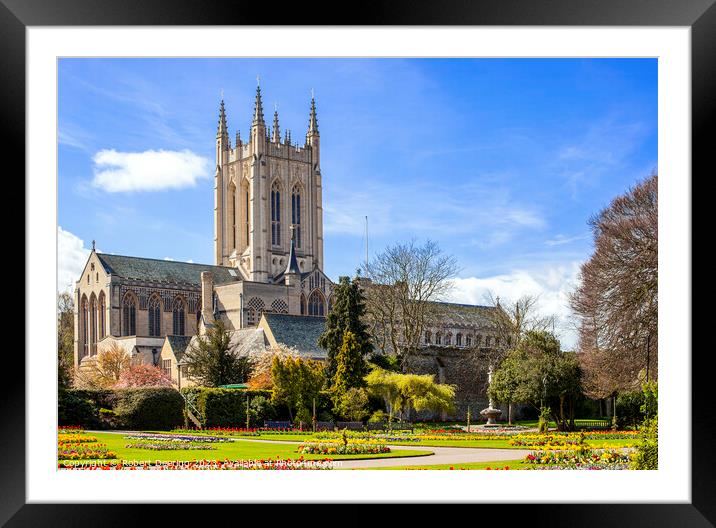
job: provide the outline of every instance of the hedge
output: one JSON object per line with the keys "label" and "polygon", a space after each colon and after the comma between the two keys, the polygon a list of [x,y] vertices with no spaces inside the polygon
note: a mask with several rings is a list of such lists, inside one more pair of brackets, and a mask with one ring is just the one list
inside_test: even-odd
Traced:
{"label": "hedge", "polygon": [[246,400],[250,397],[249,410],[250,426],[255,427],[263,425],[263,421],[273,419],[282,412],[281,406],[275,406],[270,403],[272,391],[268,390],[227,389],[200,387],[189,387],[182,389],[182,393],[199,411],[203,427],[246,427]]}
{"label": "hedge", "polygon": [[133,430],[149,429],[154,430],[168,430],[183,424],[184,401],[177,391],[168,387],[139,388],[108,390],[87,390],[71,389],[58,391],[58,425],[78,425],[88,428],[107,428],[118,427]]}
{"label": "hedge", "polygon": [[116,390],[117,404],[114,410],[122,427],[133,430],[170,430],[183,424],[184,420],[183,412],[184,408],[184,401],[178,391],[169,387],[152,387],[150,388],[132,388]]}

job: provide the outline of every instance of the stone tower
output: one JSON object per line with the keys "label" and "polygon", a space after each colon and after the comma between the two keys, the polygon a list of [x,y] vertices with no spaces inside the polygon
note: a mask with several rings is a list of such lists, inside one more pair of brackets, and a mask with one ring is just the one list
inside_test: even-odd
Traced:
{"label": "stone tower", "polygon": [[292,144],[290,130],[286,129],[283,141],[280,136],[278,110],[273,115],[273,131],[265,123],[260,89],[257,85],[252,122],[247,142],[243,142],[238,131],[233,149],[229,138],[223,98],[220,105],[219,119],[216,142],[215,197],[215,264],[237,268],[244,279],[264,283],[272,283],[280,279],[287,268],[291,246],[295,246],[295,256],[301,273],[323,268],[323,218],[320,161],[320,139],[316,112],[315,99],[311,98],[309,122],[303,145]]}

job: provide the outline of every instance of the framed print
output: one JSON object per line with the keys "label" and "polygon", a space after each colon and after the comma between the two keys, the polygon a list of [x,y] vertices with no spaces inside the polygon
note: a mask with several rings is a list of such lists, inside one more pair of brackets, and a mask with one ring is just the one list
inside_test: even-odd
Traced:
{"label": "framed print", "polygon": [[711,356],[691,352],[691,174],[705,165],[713,113],[716,13],[713,1],[651,2],[458,3],[388,2],[357,10],[349,25],[320,24],[302,8],[277,12],[268,27],[258,5],[223,6],[218,12],[194,1],[136,6],[72,0],[54,2],[2,0],[0,21],[5,79],[1,89],[7,153],[24,155],[26,208],[26,354],[6,378],[2,519],[7,525],[76,523],[91,524],[95,514],[124,523],[134,510],[111,503],[374,503],[474,503],[478,514],[500,502],[526,520],[552,526],[592,525],[709,526],[714,524],[711,397],[707,391]]}

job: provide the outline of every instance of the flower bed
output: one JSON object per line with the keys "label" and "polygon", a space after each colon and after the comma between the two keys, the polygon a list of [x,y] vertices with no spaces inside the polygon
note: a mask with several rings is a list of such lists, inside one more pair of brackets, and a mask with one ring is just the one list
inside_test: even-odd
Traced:
{"label": "flower bed", "polygon": [[615,450],[609,450],[599,451],[588,449],[583,449],[575,452],[565,451],[538,451],[528,454],[525,458],[525,462],[529,464],[552,466],[557,466],[561,469],[626,469],[628,465],[630,458],[629,454]]}
{"label": "flower bed", "polygon": [[232,442],[232,439],[224,436],[196,435],[161,434],[153,433],[132,433],[124,436],[125,439],[132,440],[174,442],[178,443],[201,442],[215,443]]}
{"label": "flower bed", "polygon": [[82,426],[58,426],[58,434],[80,434],[85,432]]}
{"label": "flower bed", "polygon": [[125,448],[130,448],[152,450],[156,451],[173,450],[214,450],[218,448],[214,445],[197,443],[181,442],[130,442],[125,445]]}
{"label": "flower bed", "polygon": [[335,442],[312,442],[301,444],[298,448],[298,453],[309,454],[324,454],[328,455],[335,454],[347,455],[362,454],[374,454],[389,453],[391,450],[387,445],[363,442],[353,442],[346,444]]}
{"label": "flower bed", "polygon": [[80,443],[76,444],[66,443],[58,447],[58,460],[82,460],[105,459],[112,459],[116,458],[116,453],[108,450],[105,444],[96,444]]}
{"label": "flower bed", "polygon": [[204,429],[176,429],[171,432],[171,434],[190,434],[200,435],[207,434],[233,436],[260,436],[259,430],[255,428],[248,429],[244,428],[216,427]]}
{"label": "flower bed", "polygon": [[81,434],[75,434],[59,433],[58,436],[58,445],[68,443],[94,443],[98,442],[98,438],[96,436]]}

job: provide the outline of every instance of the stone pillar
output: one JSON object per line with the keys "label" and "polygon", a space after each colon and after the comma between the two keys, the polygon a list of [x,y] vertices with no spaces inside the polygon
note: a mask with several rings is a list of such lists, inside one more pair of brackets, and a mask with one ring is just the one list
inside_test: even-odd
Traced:
{"label": "stone pillar", "polygon": [[201,273],[201,309],[202,315],[205,321],[213,321],[213,291],[214,281],[213,274],[206,271]]}

